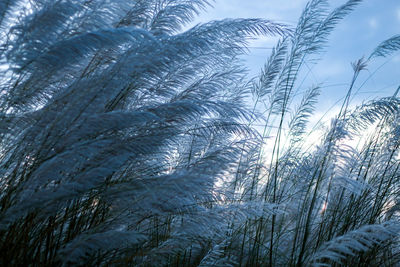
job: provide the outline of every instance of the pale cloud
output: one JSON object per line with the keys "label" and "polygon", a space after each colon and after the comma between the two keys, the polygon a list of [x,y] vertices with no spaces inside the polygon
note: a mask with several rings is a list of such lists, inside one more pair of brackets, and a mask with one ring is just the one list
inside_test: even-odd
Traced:
{"label": "pale cloud", "polygon": [[400,55],[395,56],[393,58],[393,62],[398,63],[400,62]]}
{"label": "pale cloud", "polygon": [[378,27],[378,22],[376,18],[373,18],[369,19],[368,23],[371,29],[377,29]]}
{"label": "pale cloud", "polygon": [[346,64],[342,61],[335,61],[334,59],[330,58],[321,62],[318,66],[318,67],[313,69],[313,73],[318,77],[322,77],[324,79],[334,77],[336,77],[345,73],[349,70],[349,64]]}
{"label": "pale cloud", "polygon": [[400,6],[396,11],[397,18],[400,22]]}

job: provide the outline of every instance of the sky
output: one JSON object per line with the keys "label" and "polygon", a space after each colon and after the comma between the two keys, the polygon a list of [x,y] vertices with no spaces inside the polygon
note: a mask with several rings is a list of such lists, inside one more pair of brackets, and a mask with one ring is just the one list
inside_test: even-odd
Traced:
{"label": "sky", "polygon": [[[364,56],[368,56],[380,42],[396,34],[400,34],[400,0],[366,0],[338,25],[330,37],[328,45],[317,64],[309,66],[310,70],[300,90],[305,90],[313,84],[322,84],[322,92],[315,116],[320,117],[328,111],[327,118],[339,110],[338,105],[346,94],[352,75],[351,63]],[[201,14],[195,23],[226,18],[263,18],[291,25],[295,25],[307,1],[303,0],[215,0],[214,6]],[[354,96],[351,103],[353,107],[366,101],[392,95],[400,84],[400,53],[395,53],[393,56],[371,62],[366,70],[360,75],[355,87]],[[263,38],[250,43],[251,49],[245,59],[251,75],[256,75],[260,71],[277,39],[273,38]],[[330,3],[333,9],[346,1],[341,0],[331,0]]]}

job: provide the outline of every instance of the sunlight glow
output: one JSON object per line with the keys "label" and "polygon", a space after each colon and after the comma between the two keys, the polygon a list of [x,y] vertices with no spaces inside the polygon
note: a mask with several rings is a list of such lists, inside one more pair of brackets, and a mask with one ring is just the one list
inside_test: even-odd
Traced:
{"label": "sunlight glow", "polygon": [[321,211],[320,209],[320,214],[322,214],[326,211],[328,204],[329,203],[325,201],[323,205],[322,206]]}

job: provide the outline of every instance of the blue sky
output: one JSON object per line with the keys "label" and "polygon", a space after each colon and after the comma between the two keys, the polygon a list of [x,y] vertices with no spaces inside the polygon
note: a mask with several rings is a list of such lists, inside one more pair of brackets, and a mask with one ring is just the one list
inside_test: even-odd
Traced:
{"label": "blue sky", "polygon": [[[313,65],[301,90],[312,84],[322,83],[324,87],[317,111],[323,114],[345,95],[352,75],[351,63],[365,55],[366,56],[382,41],[396,34],[400,34],[400,0],[365,0],[356,10],[343,20],[330,37],[329,45],[318,64]],[[204,22],[217,19],[242,17],[246,18],[253,17],[264,18],[295,25],[299,16],[307,1],[303,0],[215,0],[214,6],[202,14],[195,22]],[[367,70],[361,75],[355,88],[357,92],[352,101],[352,106],[371,99],[392,95],[400,83],[400,54],[396,53],[389,58],[376,60],[369,65]],[[253,75],[258,73],[270,52],[270,48],[277,42],[275,38],[264,38],[251,43],[252,48],[246,58],[247,64]],[[346,2],[341,0],[330,0],[331,6],[334,7]],[[333,113],[336,108],[332,108]]]}

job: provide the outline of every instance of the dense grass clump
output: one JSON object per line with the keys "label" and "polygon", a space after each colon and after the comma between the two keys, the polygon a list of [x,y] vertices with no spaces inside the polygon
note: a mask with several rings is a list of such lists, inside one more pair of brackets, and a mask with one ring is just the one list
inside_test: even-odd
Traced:
{"label": "dense grass clump", "polygon": [[[400,49],[400,35],[380,43],[370,56],[353,63],[353,76],[340,110],[317,145],[307,150],[308,120],[313,113],[322,86],[299,89],[298,77],[305,63],[314,63],[324,49],[329,35],[338,23],[362,1],[351,0],[332,10],[326,0],[310,0],[294,28],[264,19],[229,19],[197,25],[183,32],[182,28],[211,3],[206,0],[119,0],[115,1],[95,0],[7,0],[0,4],[0,265],[33,266],[74,265],[171,266],[394,266],[400,263],[399,230],[400,176],[398,151],[400,144],[400,101],[396,93],[392,96],[369,102],[353,110],[348,107],[358,76],[374,58],[387,56]],[[258,77],[250,79],[240,59],[252,37],[272,35],[281,37]],[[350,139],[359,141],[357,146],[348,146]]]}

